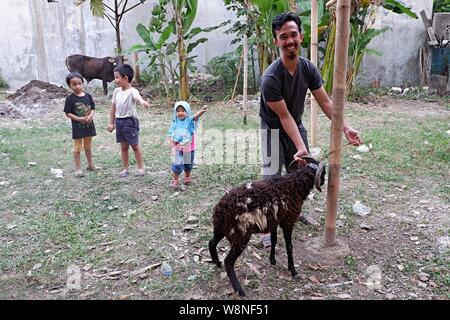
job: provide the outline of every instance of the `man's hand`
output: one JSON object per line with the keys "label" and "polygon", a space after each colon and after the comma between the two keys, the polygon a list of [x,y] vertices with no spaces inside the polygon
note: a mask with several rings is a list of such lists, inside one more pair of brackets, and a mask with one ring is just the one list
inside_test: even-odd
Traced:
{"label": "man's hand", "polygon": [[110,123],[109,123],[107,127],[107,129],[109,132],[113,132],[114,128],[114,124]]}
{"label": "man's hand", "polygon": [[344,127],[343,131],[347,139],[353,146],[357,146],[362,144],[362,141],[358,135],[358,132],[352,128],[350,127]]}
{"label": "man's hand", "polygon": [[300,150],[299,149],[295,155],[294,153],[294,160],[296,160],[300,166],[304,166],[306,165],[306,161],[301,157],[308,155],[309,154],[306,148]]}

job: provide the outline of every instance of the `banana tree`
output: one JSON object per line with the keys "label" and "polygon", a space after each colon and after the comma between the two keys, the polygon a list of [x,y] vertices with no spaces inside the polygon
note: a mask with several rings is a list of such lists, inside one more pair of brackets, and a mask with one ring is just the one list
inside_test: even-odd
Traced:
{"label": "banana tree", "polygon": [[[142,52],[146,53],[148,62],[148,67],[151,68],[155,66],[159,69],[161,77],[158,77],[158,83],[160,78],[162,79],[168,103],[169,104],[173,101],[173,97],[177,95],[173,90],[175,82],[175,74],[171,62],[176,48],[174,43],[169,43],[168,40],[173,31],[173,25],[168,23],[166,6],[170,0],[161,0],[152,8],[152,17],[147,27],[140,23],[137,25],[136,30],[138,34],[144,42],[144,44],[138,44],[134,45],[127,50],[126,53],[138,53]],[[172,86],[169,86],[168,75],[168,73],[172,81]],[[159,35],[159,39],[154,39],[154,35]]]}
{"label": "banana tree", "polygon": [[[140,0],[136,1],[133,5],[128,6],[130,1],[126,0],[114,0],[112,6],[106,3],[112,1],[94,0],[89,0],[90,4],[90,8],[91,12],[94,16],[104,18],[106,17],[115,30],[116,36],[116,50],[119,55],[121,62],[123,62],[122,53],[122,46],[120,32],[120,24],[124,15],[131,10],[135,8],[140,5],[144,4],[146,0]],[[88,0],[75,0],[75,4],[78,6],[82,4]]]}
{"label": "banana tree", "polygon": [[176,36],[176,46],[178,54],[179,66],[180,99],[187,100],[189,96],[188,69],[190,60],[192,63],[194,57],[188,57],[189,53],[200,44],[206,42],[208,38],[199,38],[194,41],[193,38],[202,32],[209,32],[223,26],[230,21],[227,21],[215,26],[206,28],[195,27],[191,29],[192,25],[197,13],[198,0],[171,0],[171,7],[173,15],[173,20],[168,24],[172,25],[172,31]]}
{"label": "banana tree", "polygon": [[[391,29],[387,26],[377,30],[372,28],[376,20],[378,12],[381,7],[398,14],[405,14],[417,20],[417,15],[408,7],[396,0],[357,0],[352,3],[351,32],[349,48],[349,54],[347,80],[347,88],[346,92],[349,96],[353,94],[354,82],[359,71],[360,65],[365,54],[371,54],[380,55],[384,54],[380,51],[366,48],[373,38]],[[332,0],[326,3],[332,18],[330,22],[330,26],[331,32],[329,33],[323,67],[321,72],[325,83],[325,88],[327,92],[331,92],[333,84],[333,75],[332,73],[334,61],[334,54],[336,26],[335,15],[335,6],[336,0]]]}

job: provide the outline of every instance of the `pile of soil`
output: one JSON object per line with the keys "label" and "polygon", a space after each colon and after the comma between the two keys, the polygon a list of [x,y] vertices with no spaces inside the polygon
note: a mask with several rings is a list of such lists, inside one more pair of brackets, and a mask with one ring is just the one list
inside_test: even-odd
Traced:
{"label": "pile of soil", "polygon": [[42,117],[52,110],[61,105],[61,100],[68,96],[69,92],[67,90],[60,86],[38,80],[32,80],[14,93],[9,95],[6,97],[7,101],[0,103],[0,117],[19,118],[38,118]]}

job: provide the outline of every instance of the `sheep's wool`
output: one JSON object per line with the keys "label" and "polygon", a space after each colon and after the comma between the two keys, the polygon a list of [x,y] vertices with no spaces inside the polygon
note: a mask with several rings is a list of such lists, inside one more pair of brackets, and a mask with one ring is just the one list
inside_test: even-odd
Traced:
{"label": "sheep's wool", "polygon": [[261,210],[262,209],[257,208],[254,212],[247,212],[242,214],[237,217],[237,219],[239,222],[238,226],[241,231],[243,234],[247,232],[248,227],[253,226],[251,225],[256,225],[259,229],[261,231],[265,230],[267,227],[267,219],[266,217]]}

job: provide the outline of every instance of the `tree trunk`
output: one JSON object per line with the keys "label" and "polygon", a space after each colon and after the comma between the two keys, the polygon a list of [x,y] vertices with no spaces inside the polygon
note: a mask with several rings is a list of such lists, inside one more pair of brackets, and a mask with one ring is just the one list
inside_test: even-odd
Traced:
{"label": "tree trunk", "polygon": [[[311,0],[311,39],[310,43],[311,47],[311,61],[317,68],[318,56],[318,5],[317,0]],[[312,147],[317,147],[317,137],[318,127],[317,129],[318,117],[317,113],[318,111],[318,104],[313,95],[311,93],[311,143]]]}
{"label": "tree trunk", "polygon": [[350,21],[350,10],[351,0],[337,0],[337,17],[336,22],[337,28],[336,37],[335,60],[333,83],[333,101],[331,127],[331,136],[330,147],[331,153],[329,159],[329,174],[327,194],[327,212],[325,230],[325,246],[331,246],[335,245],[337,207],[338,203],[342,146],[342,134],[344,119],[343,115],[344,111],[346,95],[346,71],[348,59],[348,51],[350,28],[349,19]]}
{"label": "tree trunk", "polygon": [[247,123],[247,101],[248,81],[248,48],[247,37],[248,36],[244,35],[243,46],[243,59],[244,69],[243,73],[244,77],[243,82],[243,103],[244,119],[243,121],[245,126]]}
{"label": "tree trunk", "polygon": [[334,58],[335,45],[336,29],[336,17],[334,12],[331,12],[331,31],[329,35],[327,40],[327,44],[323,67],[321,72],[323,77],[325,90],[329,93],[332,91],[333,85],[333,80]]}
{"label": "tree trunk", "polygon": [[290,12],[297,13],[297,4],[295,0],[289,0],[289,10]]}
{"label": "tree trunk", "polygon": [[122,54],[122,47],[120,33],[120,23],[119,10],[119,6],[117,2],[117,0],[114,0],[115,9],[114,13],[115,13],[114,21],[115,21],[116,44],[117,55],[119,60],[119,62],[121,65],[124,61]]}
{"label": "tree trunk", "polygon": [[176,17],[175,19],[176,23],[177,40],[178,48],[179,62],[180,80],[179,78],[180,86],[180,99],[185,101],[189,99],[189,91],[188,76],[186,60],[187,56],[185,42],[183,38],[184,34],[183,24],[182,21],[181,12],[174,5],[174,10]]}
{"label": "tree trunk", "polygon": [[[260,42],[257,44],[258,56],[259,72],[260,76],[261,76],[267,67],[266,50],[265,45],[261,42]],[[258,39],[261,35],[261,28],[258,26],[256,26],[256,32],[255,30],[256,36]]]}

